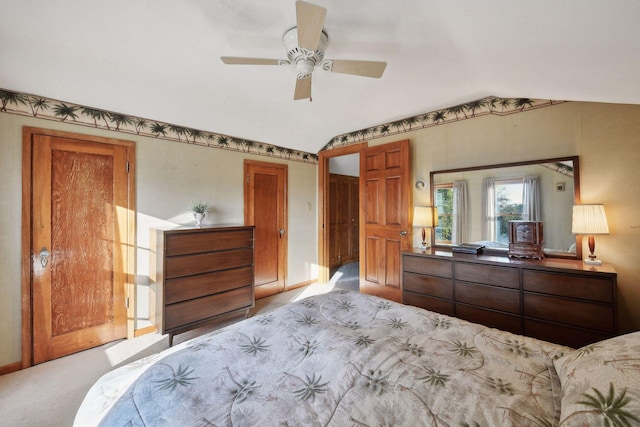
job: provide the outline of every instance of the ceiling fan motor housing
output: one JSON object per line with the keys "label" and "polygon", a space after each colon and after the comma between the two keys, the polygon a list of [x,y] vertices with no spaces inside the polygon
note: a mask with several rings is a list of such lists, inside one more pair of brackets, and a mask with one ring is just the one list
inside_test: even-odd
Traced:
{"label": "ceiling fan motor housing", "polygon": [[284,34],[283,39],[284,45],[286,49],[287,56],[291,64],[295,64],[299,79],[309,78],[316,64],[322,62],[324,58],[324,54],[328,41],[328,36],[324,30],[321,33],[317,48],[313,51],[303,48],[298,45],[298,38],[297,27],[293,27]]}

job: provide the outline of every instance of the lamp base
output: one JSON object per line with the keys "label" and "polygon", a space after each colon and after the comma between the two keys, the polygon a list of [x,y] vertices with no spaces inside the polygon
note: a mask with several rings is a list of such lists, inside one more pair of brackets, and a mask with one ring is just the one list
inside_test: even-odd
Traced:
{"label": "lamp base", "polygon": [[590,265],[602,265],[602,261],[598,259],[596,259],[586,258],[585,260],[584,258],[584,263]]}

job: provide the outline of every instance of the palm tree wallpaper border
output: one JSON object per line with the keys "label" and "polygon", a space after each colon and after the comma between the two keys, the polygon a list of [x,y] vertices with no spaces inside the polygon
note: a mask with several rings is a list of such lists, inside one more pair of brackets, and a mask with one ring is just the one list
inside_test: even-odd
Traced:
{"label": "palm tree wallpaper border", "polygon": [[0,89],[0,111],[13,114],[73,124],[124,133],[183,143],[210,147],[254,154],[313,164],[317,164],[318,155],[281,147],[261,142],[234,137],[217,133],[190,128],[153,120],[122,114],[32,95]]}
{"label": "palm tree wallpaper border", "polygon": [[[20,115],[90,127],[177,142],[230,150],[307,163],[316,164],[319,157],[315,154],[281,147],[262,142],[244,139],[226,135],[108,111],[23,93],[0,89],[0,112]],[[568,101],[544,100],[525,98],[499,98],[491,96],[479,100],[423,114],[336,136],[323,147],[321,151],[332,149],[364,141],[441,125],[491,114],[502,116],[559,104]]]}
{"label": "palm tree wallpaper border", "polygon": [[522,98],[501,98],[491,96],[470,102],[422,114],[372,127],[351,132],[334,137],[321,151],[327,150],[355,143],[393,135],[397,135],[426,128],[433,127],[470,119],[490,114],[503,116],[564,103],[569,101]]}

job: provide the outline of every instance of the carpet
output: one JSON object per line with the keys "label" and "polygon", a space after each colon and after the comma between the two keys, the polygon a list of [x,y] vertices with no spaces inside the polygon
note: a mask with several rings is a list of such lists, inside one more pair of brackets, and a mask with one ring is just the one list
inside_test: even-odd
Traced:
{"label": "carpet", "polygon": [[329,282],[337,289],[359,291],[359,262],[352,262],[330,270],[331,278]]}

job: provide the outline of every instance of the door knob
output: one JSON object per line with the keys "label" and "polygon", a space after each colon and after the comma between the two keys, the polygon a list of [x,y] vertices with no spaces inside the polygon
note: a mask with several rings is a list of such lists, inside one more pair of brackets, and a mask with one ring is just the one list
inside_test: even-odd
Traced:
{"label": "door knob", "polygon": [[48,259],[51,254],[46,248],[47,247],[43,247],[40,252],[39,254],[42,267],[44,268],[46,267],[48,263]]}
{"label": "door knob", "polygon": [[400,235],[404,237],[405,236],[408,234],[407,231],[403,230],[400,232]]}
{"label": "door knob", "polygon": [[280,230],[279,228],[279,232],[280,236],[283,236],[285,234],[285,230],[281,228]]}

